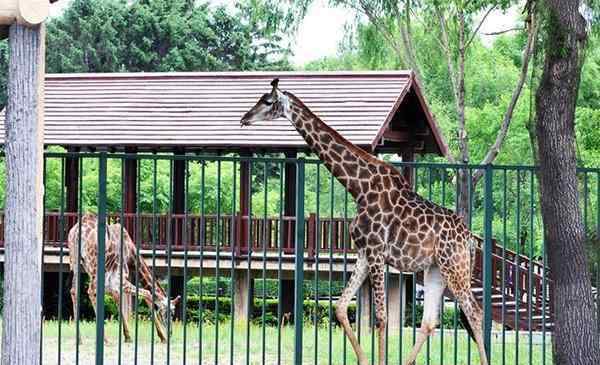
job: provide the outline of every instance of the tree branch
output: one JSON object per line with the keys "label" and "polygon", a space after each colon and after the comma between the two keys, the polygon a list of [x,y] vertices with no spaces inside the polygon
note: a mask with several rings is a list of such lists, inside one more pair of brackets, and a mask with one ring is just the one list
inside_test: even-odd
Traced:
{"label": "tree branch", "polygon": [[[527,74],[531,56],[533,53],[535,45],[535,39],[537,31],[537,22],[532,14],[527,41],[523,54],[521,72],[506,111],[504,115],[500,130],[499,130],[494,143],[490,148],[481,163],[483,165],[491,163],[495,160],[507,135],[514,111],[524,85]],[[483,176],[483,170],[479,170],[474,173],[473,180],[473,184],[476,184],[479,179]]]}
{"label": "tree branch", "polygon": [[489,8],[487,12],[486,12],[477,26],[470,36],[468,41],[466,43],[465,48],[468,48],[476,35],[488,16],[496,7],[496,5],[493,5],[493,6]]}
{"label": "tree branch", "polygon": [[488,36],[499,35],[514,31],[521,31],[525,29],[522,27],[514,27],[512,28],[511,28],[494,32],[490,32],[482,33],[484,35]]}

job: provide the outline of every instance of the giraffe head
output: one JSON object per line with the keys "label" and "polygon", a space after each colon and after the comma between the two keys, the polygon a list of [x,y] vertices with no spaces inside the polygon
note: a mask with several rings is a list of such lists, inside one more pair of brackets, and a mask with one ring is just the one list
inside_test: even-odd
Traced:
{"label": "giraffe head", "polygon": [[289,119],[289,100],[287,95],[278,88],[279,79],[275,78],[271,83],[272,88],[271,92],[263,94],[253,108],[252,108],[242,117],[240,122],[242,126],[246,126],[258,121],[271,121],[283,117]]}

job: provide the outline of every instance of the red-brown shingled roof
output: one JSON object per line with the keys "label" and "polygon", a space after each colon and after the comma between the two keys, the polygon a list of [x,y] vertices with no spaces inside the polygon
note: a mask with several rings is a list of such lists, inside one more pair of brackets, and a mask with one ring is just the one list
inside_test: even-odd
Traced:
{"label": "red-brown shingled roof", "polygon": [[[403,97],[410,91],[420,93],[414,84],[414,77],[411,71],[388,71],[384,72],[243,72],[61,74],[47,74],[45,88],[45,141],[46,145],[166,148],[287,148],[303,149],[307,145],[287,120],[255,123],[251,128],[240,128],[239,119],[258,99],[262,94],[270,90],[270,82],[275,76],[280,78],[280,88],[293,93],[326,122],[354,144],[370,149],[379,142],[383,129],[401,109],[398,109]],[[433,135],[428,151],[444,154],[447,148],[424,102],[419,108],[423,108],[427,126]],[[0,123],[2,131],[4,117],[2,112]],[[5,133],[0,132],[0,144]]]}

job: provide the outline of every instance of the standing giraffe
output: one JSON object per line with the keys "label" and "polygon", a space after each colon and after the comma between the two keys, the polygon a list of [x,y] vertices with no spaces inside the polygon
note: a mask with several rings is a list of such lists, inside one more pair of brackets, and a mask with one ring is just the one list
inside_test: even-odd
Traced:
{"label": "standing giraffe", "polygon": [[[131,342],[128,321],[129,308],[126,300],[121,304],[120,297],[120,288],[122,283],[122,293],[126,296],[136,295],[136,287],[128,280],[130,267],[135,269],[137,261],[141,282],[145,288],[139,288],[138,292],[150,308],[154,308],[158,315],[155,315],[154,322],[161,342],[166,342],[165,326],[168,316],[172,317],[175,307],[181,298],[176,298],[170,303],[161,285],[154,279],[150,270],[143,259],[137,260],[136,248],[129,234],[120,224],[107,224],[105,243],[105,283],[106,293],[112,296],[119,309],[122,320],[125,342]],[[77,247],[80,238],[79,229],[80,224],[75,224],[70,230],[68,236],[68,244],[70,260],[70,266],[73,276],[71,295],[75,320],[79,321],[79,314],[77,310],[77,287],[79,287],[79,266],[83,265],[84,271],[91,277],[87,293],[96,314],[97,256],[97,217],[92,214],[86,214],[81,217],[81,247]],[[122,249],[123,256],[121,261],[120,257]],[[81,259],[77,258],[81,251]],[[152,291],[154,290],[154,302]]]}
{"label": "standing giraffe", "polygon": [[410,185],[393,166],[370,155],[351,143],[326,124],[313,113],[294,94],[278,89],[278,78],[272,81],[272,91],[263,95],[252,109],[241,118],[241,125],[246,126],[258,121],[268,121],[283,117],[289,120],[330,171],[352,196],[357,205],[357,214],[349,226],[350,233],[358,251],[358,258],[349,281],[337,303],[336,315],[352,345],[360,365],[367,365],[368,361],[353,332],[347,316],[347,307],[365,279],[369,277],[374,295],[375,315],[377,321],[379,364],[384,364],[386,314],[385,295],[385,265],[389,264],[401,272],[424,272],[425,297],[423,318],[418,338],[405,364],[413,364],[427,336],[432,335],[438,323],[439,311],[444,291],[447,286],[456,298],[467,319],[465,325],[476,341],[482,365],[487,365],[487,358],[483,344],[482,311],[471,291],[471,258],[474,253],[474,247],[480,239],[472,234],[461,219],[451,211],[426,200],[411,190]]}

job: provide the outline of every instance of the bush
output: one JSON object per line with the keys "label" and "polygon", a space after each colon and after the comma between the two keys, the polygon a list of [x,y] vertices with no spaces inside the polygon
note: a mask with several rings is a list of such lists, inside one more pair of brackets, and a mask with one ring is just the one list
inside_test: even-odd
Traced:
{"label": "bush", "polygon": [[[187,299],[186,320],[191,321],[198,322],[202,312],[202,321],[206,323],[215,323],[216,320],[223,321],[231,319],[231,297],[219,297],[218,302],[218,318],[215,314],[217,301],[215,296],[189,296]],[[317,304],[314,300],[304,300],[304,311],[303,315],[307,322],[321,324],[327,323],[329,319],[329,301],[321,301]],[[278,325],[278,307],[279,301],[276,299],[265,299],[264,303],[265,311],[264,321],[268,325]],[[263,299],[255,299],[252,310],[251,319],[254,323],[262,324],[263,316]],[[348,310],[349,318],[354,321],[356,309],[354,304],[351,304]],[[335,313],[335,305],[333,305],[331,310],[332,320],[336,322]]]}
{"label": "bush", "polygon": [[[456,312],[457,319],[457,328],[464,328],[459,315],[453,308],[445,308],[442,319],[443,327],[446,328],[454,328],[454,318]],[[423,315],[423,305],[420,304],[416,304],[415,309],[415,327],[420,327]],[[404,326],[412,326],[413,321],[412,314],[412,305],[407,304],[406,316],[404,322]]]}
{"label": "bush", "polygon": [[[219,295],[229,295],[231,292],[231,281],[229,277],[219,278],[218,286],[215,277],[206,277],[202,278],[202,285],[199,277],[195,277],[188,281],[187,286],[187,292],[189,296],[215,296],[218,290]],[[254,297],[279,298],[279,281],[276,279],[266,279],[263,284],[263,280],[258,278],[254,280]],[[313,299],[318,292],[319,297],[328,297],[330,294],[329,282],[324,280],[319,282],[318,290],[315,287],[313,280],[305,280],[304,287],[305,299]],[[342,281],[333,281],[331,284],[331,296],[336,297],[341,295],[344,285]]]}

